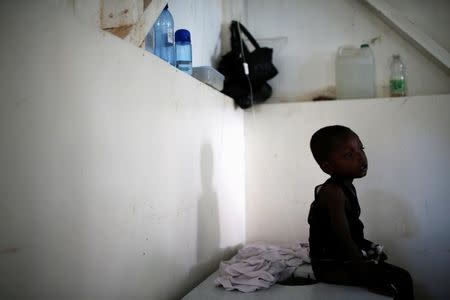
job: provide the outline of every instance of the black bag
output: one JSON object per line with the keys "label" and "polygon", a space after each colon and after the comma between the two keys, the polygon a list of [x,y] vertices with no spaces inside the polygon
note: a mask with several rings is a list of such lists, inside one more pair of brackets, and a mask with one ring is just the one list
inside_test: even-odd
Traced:
{"label": "black bag", "polygon": [[[219,64],[218,69],[225,77],[223,93],[233,98],[236,104],[244,109],[249,107],[255,103],[260,103],[268,99],[272,93],[272,89],[266,81],[276,76],[278,72],[272,62],[272,57],[273,49],[265,47],[260,47],[254,38],[242,24],[233,20],[230,26],[231,36],[231,51],[223,56]],[[254,51],[250,52],[240,33],[244,33],[254,47]],[[244,63],[248,63],[248,75],[245,74],[244,67]],[[253,94],[253,103],[251,98]]]}

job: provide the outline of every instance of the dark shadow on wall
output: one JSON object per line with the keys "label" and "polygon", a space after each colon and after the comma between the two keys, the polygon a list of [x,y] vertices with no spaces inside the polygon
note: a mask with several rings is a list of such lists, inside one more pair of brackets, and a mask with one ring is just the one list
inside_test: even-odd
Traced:
{"label": "dark shadow on wall", "polygon": [[202,193],[198,199],[197,208],[197,216],[198,220],[197,225],[197,261],[200,262],[208,260],[215,255],[220,245],[220,225],[217,194],[213,186],[214,166],[214,160],[212,146],[207,144],[201,148],[201,162],[200,160],[201,175]]}
{"label": "dark shadow on wall", "polygon": [[220,249],[220,220],[217,194],[213,185],[214,171],[214,156],[212,147],[208,144],[204,144],[201,149],[200,168],[201,174],[202,192],[198,200],[197,207],[197,263],[189,272],[183,292],[180,296],[180,298],[186,294],[201,282],[218,269],[220,261],[230,259],[242,245]]}

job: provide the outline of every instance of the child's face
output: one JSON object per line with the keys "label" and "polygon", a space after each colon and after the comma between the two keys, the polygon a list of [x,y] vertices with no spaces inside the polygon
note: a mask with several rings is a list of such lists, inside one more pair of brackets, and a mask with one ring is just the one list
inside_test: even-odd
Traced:
{"label": "child's face", "polygon": [[340,142],[330,154],[328,161],[324,163],[323,167],[326,172],[331,175],[348,178],[359,178],[364,177],[367,173],[368,165],[367,158],[364,151],[364,148],[359,138],[356,134],[350,134]]}

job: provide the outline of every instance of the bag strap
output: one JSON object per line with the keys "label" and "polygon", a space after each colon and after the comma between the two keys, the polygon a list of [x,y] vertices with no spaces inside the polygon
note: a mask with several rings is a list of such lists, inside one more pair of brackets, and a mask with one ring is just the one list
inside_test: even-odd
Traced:
{"label": "bag strap", "polygon": [[[256,40],[243,24],[237,21],[232,21],[231,24],[235,29],[240,39],[241,38],[242,38],[240,34],[238,33],[241,33],[245,35],[248,39],[255,49],[257,49],[261,48]],[[247,47],[244,42],[245,48],[247,48]]]}
{"label": "bag strap", "polygon": [[232,52],[238,55],[241,53],[241,48],[240,44],[241,42],[241,38],[238,31],[237,26],[233,21],[230,26],[231,38],[231,48]]}
{"label": "bag strap", "polygon": [[[260,47],[256,40],[250,33],[245,26],[240,23],[240,22],[233,20],[230,27],[231,32],[232,36],[231,41],[232,46],[232,50],[237,52],[240,53],[240,46],[241,40],[242,38],[241,33],[246,36],[251,43],[255,48],[255,49],[259,49]],[[250,53],[247,46],[245,42],[243,42],[242,45],[244,49],[244,54],[246,54]]]}

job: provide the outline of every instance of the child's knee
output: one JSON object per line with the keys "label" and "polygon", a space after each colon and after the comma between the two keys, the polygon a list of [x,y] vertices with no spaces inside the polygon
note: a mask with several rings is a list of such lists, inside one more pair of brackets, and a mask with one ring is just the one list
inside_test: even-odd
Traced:
{"label": "child's knee", "polygon": [[410,274],[407,270],[401,269],[399,270],[401,270],[400,275],[402,279],[405,283],[411,284],[412,282],[412,278]]}
{"label": "child's knee", "polygon": [[395,267],[394,271],[390,277],[392,278],[393,283],[396,283],[397,285],[406,286],[412,286],[412,278],[410,274],[407,270],[397,267]]}

